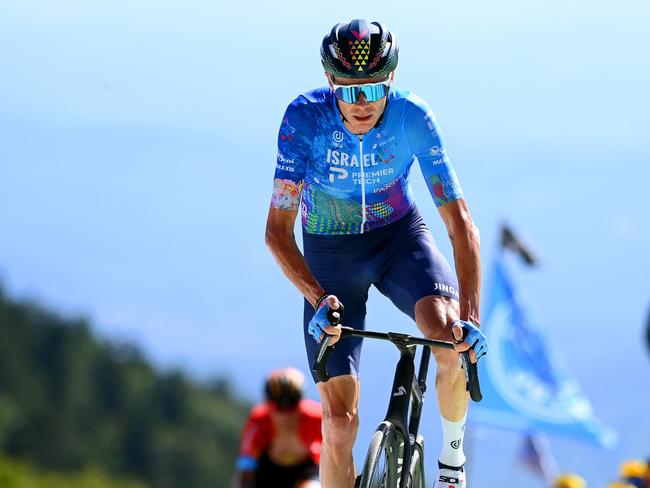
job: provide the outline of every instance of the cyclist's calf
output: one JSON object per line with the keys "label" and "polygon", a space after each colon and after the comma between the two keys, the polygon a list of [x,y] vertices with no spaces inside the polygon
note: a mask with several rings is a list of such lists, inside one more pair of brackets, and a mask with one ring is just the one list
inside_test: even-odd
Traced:
{"label": "cyclist's calf", "polygon": [[349,375],[333,377],[326,383],[319,382],[317,386],[319,391],[323,408],[322,430],[323,434],[323,448],[321,458],[321,482],[324,488],[336,487],[337,488],[352,487],[354,483],[355,472],[352,454],[352,450],[357,434],[359,421],[358,414],[359,384],[355,377]]}
{"label": "cyclist's calf", "polygon": [[355,377],[347,375],[332,378],[326,383],[318,383],[323,409],[323,441],[333,455],[351,452],[356,436],[358,428],[358,407],[359,389],[358,382]]}

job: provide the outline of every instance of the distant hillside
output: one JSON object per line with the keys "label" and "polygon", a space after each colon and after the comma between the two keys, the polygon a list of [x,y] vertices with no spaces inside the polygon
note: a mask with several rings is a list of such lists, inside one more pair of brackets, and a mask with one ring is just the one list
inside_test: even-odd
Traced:
{"label": "distant hillside", "polygon": [[97,470],[89,469],[76,473],[59,473],[45,472],[35,469],[27,463],[0,457],[0,487],[5,488],[148,488],[144,484],[131,481],[111,479]]}
{"label": "distant hillside", "polygon": [[102,343],[92,334],[88,323],[81,319],[64,318],[33,303],[19,302],[8,298],[0,286],[0,453],[29,461],[30,465],[49,471],[78,472],[88,468],[95,468],[111,476],[139,480],[155,488],[205,488],[230,487],[239,433],[249,407],[233,399],[225,382],[217,381],[211,386],[200,385],[178,372],[166,374],[157,373],[134,347]]}

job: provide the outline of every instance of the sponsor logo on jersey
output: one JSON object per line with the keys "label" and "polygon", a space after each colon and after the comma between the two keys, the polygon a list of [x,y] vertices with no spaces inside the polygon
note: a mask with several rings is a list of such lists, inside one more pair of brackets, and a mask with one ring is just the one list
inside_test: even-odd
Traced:
{"label": "sponsor logo on jersey", "polygon": [[386,191],[393,186],[398,183],[399,179],[396,179],[392,181],[383,186],[379,187],[373,189],[373,193],[378,193]]}
{"label": "sponsor logo on jersey", "polygon": [[[326,160],[329,165],[352,167],[360,167],[359,158],[358,154],[351,154],[341,151],[333,150],[328,147]],[[363,166],[366,167],[376,166],[379,164],[376,159],[375,153],[363,154]]]}
{"label": "sponsor logo on jersey", "polygon": [[334,167],[330,167],[329,179],[330,183],[332,183],[337,179],[344,179],[348,178],[349,174],[349,172],[344,168]]}
{"label": "sponsor logo on jersey", "polygon": [[[395,136],[391,136],[387,138],[378,143],[379,147],[385,146],[387,144],[394,142],[396,138]],[[374,148],[376,145],[376,144],[372,147]]]}
{"label": "sponsor logo on jersey", "polygon": [[434,282],[434,291],[439,291],[449,293],[455,296],[458,296],[458,291],[452,286],[442,283]]}
{"label": "sponsor logo on jersey", "polygon": [[[347,179],[349,176],[349,172],[345,167],[356,168],[360,168],[360,159],[357,154],[350,154],[342,151],[334,150],[328,147],[326,161],[330,167],[329,180],[331,184],[336,180]],[[374,153],[363,154],[363,168],[370,167],[380,164],[376,161]],[[354,184],[361,184],[361,180],[355,177]],[[373,182],[367,179],[363,182],[369,184]],[[357,173],[352,174],[357,176]]]}
{"label": "sponsor logo on jersey", "polygon": [[368,185],[375,184],[380,184],[380,176],[388,176],[394,173],[394,168],[386,168],[374,171],[370,171],[362,173],[358,172],[352,173],[353,182],[356,184],[361,184],[362,178],[365,178],[364,184]]}
{"label": "sponsor logo on jersey", "polygon": [[335,143],[340,143],[343,141],[344,137],[344,135],[342,131],[337,131],[339,130],[332,132],[332,137]]}
{"label": "sponsor logo on jersey", "polygon": [[287,158],[279,151],[277,157],[277,161],[276,167],[281,170],[288,172],[295,172],[294,164],[295,166],[295,160]]}
{"label": "sponsor logo on jersey", "polygon": [[283,154],[282,152],[278,152],[277,158],[278,162],[286,163],[288,164],[295,165],[295,161],[294,159],[286,158]]}

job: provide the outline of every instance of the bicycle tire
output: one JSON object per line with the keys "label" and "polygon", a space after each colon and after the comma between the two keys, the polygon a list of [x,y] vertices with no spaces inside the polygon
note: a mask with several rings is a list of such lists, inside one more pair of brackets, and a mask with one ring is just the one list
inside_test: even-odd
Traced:
{"label": "bicycle tire", "polygon": [[392,423],[384,420],[378,427],[372,437],[360,479],[359,488],[397,488],[400,476],[398,459],[400,455],[399,451],[400,449],[401,436],[396,430]]}
{"label": "bicycle tire", "polygon": [[413,447],[412,455],[409,469],[410,479],[410,488],[425,488],[426,484],[424,469],[424,441],[422,436],[418,435],[417,441]]}

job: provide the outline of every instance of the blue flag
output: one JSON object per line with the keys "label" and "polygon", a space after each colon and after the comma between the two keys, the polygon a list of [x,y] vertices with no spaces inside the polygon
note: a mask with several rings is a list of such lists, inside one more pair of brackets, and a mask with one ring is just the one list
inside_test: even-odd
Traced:
{"label": "blue flag", "polygon": [[534,432],[566,436],[595,443],[610,448],[616,443],[616,435],[594,416],[590,403],[575,380],[568,375],[561,360],[549,346],[538,328],[534,325],[506,267],[503,256],[499,255],[495,261],[490,278],[486,304],[484,328],[490,344],[490,352],[480,363],[481,384],[484,400],[473,407],[471,416],[473,423],[525,432]]}

